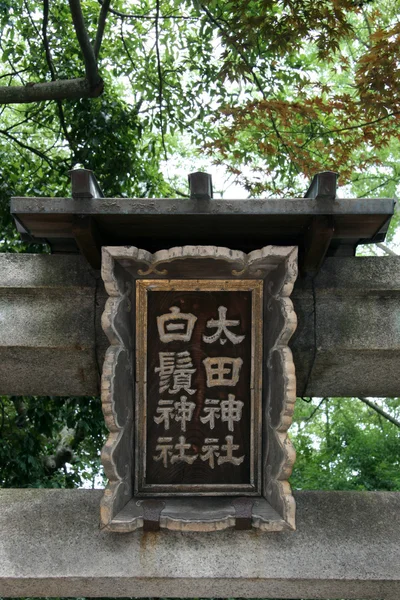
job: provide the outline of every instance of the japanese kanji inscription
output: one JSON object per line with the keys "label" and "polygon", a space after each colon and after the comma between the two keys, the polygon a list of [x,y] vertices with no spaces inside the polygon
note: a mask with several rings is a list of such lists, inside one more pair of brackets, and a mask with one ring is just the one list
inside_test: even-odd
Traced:
{"label": "japanese kanji inscription", "polygon": [[125,532],[141,528],[165,528],[186,531],[213,531],[231,527],[278,531],[295,528],[295,504],[288,481],[296,455],[287,434],[291,422],[296,394],[294,366],[288,342],[296,326],[296,318],[290,296],[297,273],[297,248],[269,246],[249,253],[211,246],[184,246],[152,253],[132,247],[103,247],[102,276],[109,296],[102,318],[102,324],[110,342],[105,358],[102,377],[102,401],[105,420],[110,433],[102,453],[102,460],[109,482],[101,503],[101,524],[109,530]]}
{"label": "japanese kanji inscription", "polygon": [[166,493],[201,495],[238,494],[260,494],[261,378],[262,330],[255,325],[262,320],[262,280],[231,281],[145,280],[137,281],[137,343],[136,347],[138,392],[136,409],[137,419],[136,452],[137,462],[136,495],[156,495]]}

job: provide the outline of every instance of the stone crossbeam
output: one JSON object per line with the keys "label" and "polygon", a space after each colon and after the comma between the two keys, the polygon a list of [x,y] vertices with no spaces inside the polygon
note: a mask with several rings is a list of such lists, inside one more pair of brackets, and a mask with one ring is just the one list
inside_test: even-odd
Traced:
{"label": "stone crossbeam", "polygon": [[[108,344],[100,323],[106,296],[99,273],[90,269],[82,257],[75,255],[59,255],[1,254],[0,260],[0,393],[18,395],[98,395],[101,369],[105,350]],[[294,356],[297,379],[297,394],[305,396],[399,396],[398,376],[400,361],[400,257],[344,258],[327,258],[317,278],[298,279],[292,297],[298,317],[298,328],[290,343]]]}
{"label": "stone crossbeam", "polygon": [[273,533],[240,532],[231,530],[210,533],[148,532],[117,534],[100,531],[98,521],[101,490],[77,490],[11,489],[0,491],[0,595],[4,597],[219,597],[339,599],[364,599],[397,600],[400,596],[400,555],[398,541],[400,537],[400,492],[297,492],[297,532]]}

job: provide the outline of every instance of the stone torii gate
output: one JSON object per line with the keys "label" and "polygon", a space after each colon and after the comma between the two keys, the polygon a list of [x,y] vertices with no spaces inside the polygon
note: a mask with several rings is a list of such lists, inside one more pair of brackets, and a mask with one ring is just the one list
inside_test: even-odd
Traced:
{"label": "stone torii gate", "polygon": [[[191,199],[105,199],[91,171],[72,171],[72,198],[13,198],[11,209],[22,237],[28,241],[49,243],[53,255],[0,255],[0,390],[2,394],[93,395],[99,392],[100,373],[107,341],[100,325],[106,295],[99,274],[101,246],[133,244],[153,252],[170,246],[187,244],[227,246],[248,252],[267,244],[299,246],[301,277],[297,280],[292,297],[300,324],[291,342],[297,376],[298,396],[398,396],[398,369],[400,361],[400,257],[354,258],[357,244],[383,242],[395,204],[391,199],[336,199],[336,173],[317,174],[303,199],[263,200],[213,200],[210,180],[202,174],[191,175]],[[393,518],[399,509],[399,493],[298,492],[295,496],[298,507],[297,531],[256,536],[251,532],[180,533],[176,532],[138,532],[121,536],[97,530],[98,491],[6,490],[1,491],[0,594],[7,596],[131,596],[210,597],[223,596],[299,598],[380,598],[395,600],[400,596],[399,521]]]}

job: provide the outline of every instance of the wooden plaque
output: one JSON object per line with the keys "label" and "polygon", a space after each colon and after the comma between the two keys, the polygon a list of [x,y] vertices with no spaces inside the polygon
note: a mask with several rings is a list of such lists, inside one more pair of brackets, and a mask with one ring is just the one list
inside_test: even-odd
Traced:
{"label": "wooden plaque", "polygon": [[296,326],[296,317],[290,296],[297,273],[297,248],[270,246],[248,253],[216,246],[183,246],[152,253],[133,247],[103,247],[102,276],[109,296],[102,318],[102,324],[110,342],[104,361],[102,379],[102,404],[109,435],[102,452],[102,460],[109,482],[101,502],[101,524],[112,531],[127,532],[141,528],[145,530],[214,531],[232,527],[239,529],[256,528],[262,531],[279,531],[295,528],[295,505],[288,480],[295,458],[295,452],[287,434],[291,421],[296,395],[294,366],[288,342]]}
{"label": "wooden plaque", "polygon": [[260,325],[262,318],[262,282],[258,280],[235,281],[223,280],[142,280],[137,282],[136,320],[137,328],[136,361],[137,368],[136,421],[136,495],[260,495],[261,399],[262,331]]}

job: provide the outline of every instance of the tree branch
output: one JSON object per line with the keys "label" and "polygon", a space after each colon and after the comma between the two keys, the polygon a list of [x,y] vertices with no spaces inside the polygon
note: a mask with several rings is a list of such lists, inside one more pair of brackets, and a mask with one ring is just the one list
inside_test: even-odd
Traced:
{"label": "tree branch", "polygon": [[69,4],[73,22],[78,41],[80,46],[85,66],[86,78],[92,91],[100,88],[99,95],[103,89],[103,82],[98,72],[96,56],[88,35],[83,16],[81,7],[80,0],[69,0]]}
{"label": "tree branch", "polygon": [[375,245],[385,252],[385,254],[393,256],[399,256],[399,255],[384,244],[382,243],[378,243]]}
{"label": "tree branch", "polygon": [[400,111],[396,111],[370,121],[354,125],[336,129],[329,130],[321,133],[313,138],[318,137],[323,137],[335,133],[340,133],[346,131],[367,127],[367,126],[376,124],[389,118],[400,114]]}
{"label": "tree branch", "polygon": [[167,160],[167,153],[165,143],[164,131],[163,110],[162,102],[163,100],[163,76],[162,72],[160,52],[159,43],[159,27],[160,5],[160,0],[156,0],[156,13],[155,26],[156,48],[157,65],[158,79],[158,98],[160,121],[161,135],[161,139],[163,150],[164,150],[165,160]]}
{"label": "tree branch", "polygon": [[29,70],[29,68],[25,68],[18,71],[14,71],[10,73],[5,73],[7,74],[0,75],[0,79],[3,79],[8,77],[11,78],[16,75],[18,75]]}
{"label": "tree branch", "polygon": [[76,99],[86,97],[96,97],[102,94],[103,88],[102,80],[100,79],[101,84],[94,88],[90,84],[86,78],[75,78],[77,79],[59,80],[42,83],[29,83],[24,86],[0,86],[0,104],[13,104],[30,103],[48,100]]}
{"label": "tree branch", "polygon": [[[109,12],[114,15],[122,19],[134,19],[151,20],[155,20],[156,16],[148,14],[147,15],[143,14],[132,14],[124,13],[115,9],[109,8]],[[160,15],[158,19],[183,20],[198,20],[198,17],[187,16],[183,15]],[[97,0],[102,7],[105,2],[105,0]]]}
{"label": "tree branch", "polygon": [[[71,100],[88,97],[98,97],[103,91],[103,81],[98,72],[96,55],[90,42],[84,21],[80,3],[80,0],[69,0],[71,14],[78,41],[82,52],[85,68],[86,78],[80,78],[57,80],[54,66],[51,55],[47,34],[47,30],[49,14],[49,0],[43,0],[43,25],[42,29],[43,41],[46,57],[52,81],[43,83],[29,83],[23,86],[0,86],[0,105],[11,104],[21,104],[39,102],[45,100]],[[110,0],[106,0],[104,9],[100,13],[98,30],[96,38],[96,47],[98,53],[104,31],[105,18]],[[63,120],[62,108],[59,103],[60,122],[65,134],[66,130]]]}
{"label": "tree branch", "polygon": [[378,406],[374,403],[364,397],[358,397],[359,401],[360,400],[386,419],[395,425],[399,428],[400,428],[400,421],[393,417]]}
{"label": "tree branch", "polygon": [[46,59],[51,76],[52,81],[56,81],[56,74],[54,66],[51,55],[49,43],[47,35],[47,30],[49,15],[49,0],[43,0],[43,20],[42,31],[43,43],[45,51]]}
{"label": "tree branch", "polygon": [[101,9],[99,15],[97,31],[93,49],[96,60],[98,59],[100,49],[104,33],[107,15],[109,11],[110,7],[111,0],[105,0],[101,4]]}
{"label": "tree branch", "polygon": [[47,456],[43,458],[43,463],[47,472],[51,473],[63,467],[68,463],[72,463],[74,456],[73,450],[67,446],[59,446],[55,454]]}
{"label": "tree branch", "polygon": [[324,397],[319,403],[313,410],[309,416],[302,422],[302,426],[305,426],[314,416],[325,401],[329,399],[328,397]]}
{"label": "tree branch", "polygon": [[3,135],[15,143],[22,148],[28,150],[39,157],[46,162],[53,169],[53,163],[44,152],[41,151],[32,146],[29,146],[5,130],[0,130],[0,134]]}
{"label": "tree branch", "polygon": [[[377,185],[371,188],[367,191],[365,192],[361,195],[357,196],[357,198],[363,198],[367,197],[373,192],[382,187],[383,187],[392,182],[394,182],[398,183],[398,177],[390,177],[385,180]],[[373,179],[374,177],[372,175],[365,179]],[[363,179],[359,178],[355,181],[363,181]],[[379,176],[375,176],[375,179],[378,177]]]}

